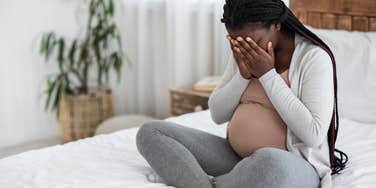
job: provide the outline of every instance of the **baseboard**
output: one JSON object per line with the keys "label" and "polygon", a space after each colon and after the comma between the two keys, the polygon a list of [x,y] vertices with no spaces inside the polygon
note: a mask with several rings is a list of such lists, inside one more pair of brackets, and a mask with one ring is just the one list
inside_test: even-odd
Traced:
{"label": "baseboard", "polygon": [[0,159],[5,157],[13,155],[24,152],[30,150],[34,149],[38,149],[42,148],[59,144],[61,144],[61,140],[60,136],[53,136],[55,137],[50,137],[48,138],[30,142],[25,143],[13,146],[11,146],[3,148],[0,149]]}

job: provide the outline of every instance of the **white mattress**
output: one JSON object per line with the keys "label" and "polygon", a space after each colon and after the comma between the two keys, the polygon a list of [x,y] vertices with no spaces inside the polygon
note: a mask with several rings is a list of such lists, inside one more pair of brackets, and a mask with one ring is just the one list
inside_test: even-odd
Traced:
{"label": "white mattress", "polygon": [[[135,136],[138,128],[133,128],[106,135],[100,135],[90,138],[84,139],[74,142],[42,149],[29,151],[0,160],[0,187],[5,188],[36,187],[40,188],[49,187],[59,188],[72,187],[89,188],[120,187],[131,187],[136,188],[140,187],[144,188],[149,187],[173,187],[171,186],[166,186],[160,178],[154,172],[148,164],[137,151],[135,143]],[[343,174],[333,176],[334,188],[359,188],[376,187],[376,125],[362,124],[341,118],[338,142],[338,147],[347,153],[350,159],[348,166],[343,172]],[[221,125],[217,125],[211,120],[209,110],[187,114],[177,117],[169,118],[165,120],[178,123],[184,126],[190,126],[220,136],[225,137],[226,129],[226,123]]]}

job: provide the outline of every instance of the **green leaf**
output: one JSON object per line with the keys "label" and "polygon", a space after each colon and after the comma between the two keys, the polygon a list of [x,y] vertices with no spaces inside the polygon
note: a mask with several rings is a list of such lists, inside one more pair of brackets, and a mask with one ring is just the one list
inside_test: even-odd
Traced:
{"label": "green leaf", "polygon": [[97,76],[97,81],[98,85],[102,85],[102,80],[103,70],[103,66],[102,65],[98,63],[98,75],[97,73],[98,78]]}
{"label": "green leaf", "polygon": [[43,38],[41,48],[41,53],[45,55],[45,61],[47,61],[52,53],[55,46],[55,33],[51,32],[47,33],[46,33]]}
{"label": "green leaf", "polygon": [[118,60],[115,65],[117,67],[115,69],[117,73],[117,81],[119,84],[121,77],[121,71],[122,61],[123,63],[122,57],[119,57]]}
{"label": "green leaf", "polygon": [[94,49],[95,55],[97,59],[97,63],[100,64],[101,62],[102,56],[101,55],[101,51],[99,47],[100,46],[95,46]]}
{"label": "green leaf", "polygon": [[108,66],[112,66],[115,70],[117,75],[117,79],[119,83],[119,81],[121,76],[121,74],[122,58],[121,57],[117,52],[113,52],[110,57],[111,59],[111,64]]}
{"label": "green leaf", "polygon": [[57,88],[57,91],[56,91],[54,100],[53,105],[53,109],[57,109],[58,108],[58,104],[61,94],[63,86],[63,83],[61,82],[59,82],[59,84]]}
{"label": "green leaf", "polygon": [[117,26],[114,24],[112,24],[111,27],[111,31],[112,37],[116,37],[117,35],[118,32],[119,34]]}
{"label": "green leaf", "polygon": [[93,33],[93,44],[96,46],[98,46],[101,41],[107,36],[105,36],[106,30],[104,28],[104,22],[103,20],[99,20],[99,21],[96,27],[94,28]]}
{"label": "green leaf", "polygon": [[45,49],[46,45],[45,46],[46,42],[46,35],[43,35],[41,41],[39,53],[42,54],[46,51],[46,47]]}
{"label": "green leaf", "polygon": [[109,0],[109,4],[107,9],[107,13],[111,16],[115,15],[114,14],[114,5],[113,0]]}
{"label": "green leaf", "polygon": [[56,80],[52,82],[51,81],[49,78],[47,81],[48,87],[46,93],[47,91],[47,98],[45,106],[45,111],[47,111],[50,103],[52,94],[56,84]]}
{"label": "green leaf", "polygon": [[85,43],[81,45],[80,48],[80,52],[77,68],[80,69],[81,67],[81,66],[88,57],[89,55],[88,49],[85,47]]}
{"label": "green leaf", "polygon": [[[52,95],[56,89],[54,88],[58,88],[60,86],[61,82],[65,75],[65,73],[61,74],[60,74],[57,76],[56,77],[52,83],[51,80],[46,81],[48,82],[48,86],[47,93],[48,94],[46,103],[45,108],[46,111],[50,105],[50,103]],[[52,105],[51,110],[55,109],[54,108],[54,105]],[[57,90],[56,92],[58,92]]]}
{"label": "green leaf", "polygon": [[59,46],[58,47],[58,53],[57,60],[59,64],[59,69],[62,73],[64,71],[63,68],[64,56],[65,42],[64,38],[61,37],[58,42]]}
{"label": "green leaf", "polygon": [[69,51],[69,55],[70,67],[73,67],[73,65],[75,61],[75,55],[77,47],[77,39],[75,39],[72,44]]}

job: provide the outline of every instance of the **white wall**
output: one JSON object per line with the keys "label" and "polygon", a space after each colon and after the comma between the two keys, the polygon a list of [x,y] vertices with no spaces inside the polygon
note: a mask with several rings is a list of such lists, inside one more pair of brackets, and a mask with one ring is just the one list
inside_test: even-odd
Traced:
{"label": "white wall", "polygon": [[51,73],[46,69],[51,69],[53,66],[47,66],[39,55],[37,40],[44,31],[55,30],[67,36],[75,36],[78,32],[76,20],[74,12],[77,11],[77,0],[0,0],[0,21],[1,25],[0,30],[0,80],[0,148],[5,146],[14,145],[28,141],[51,137],[55,137],[59,135],[54,116],[43,112],[44,98],[41,94],[45,84],[45,74],[40,73]]}

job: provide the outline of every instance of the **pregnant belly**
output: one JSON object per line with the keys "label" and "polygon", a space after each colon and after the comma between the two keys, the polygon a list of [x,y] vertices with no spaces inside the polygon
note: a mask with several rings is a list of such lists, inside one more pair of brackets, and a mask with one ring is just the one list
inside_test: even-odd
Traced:
{"label": "pregnant belly", "polygon": [[239,156],[244,157],[251,155],[256,149],[263,147],[273,147],[282,149],[287,150],[286,144],[287,130],[286,125],[280,117],[277,111],[273,109],[264,106],[258,103],[254,103],[243,103],[239,104],[234,113],[229,123],[228,133],[229,141],[234,150]]}

